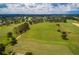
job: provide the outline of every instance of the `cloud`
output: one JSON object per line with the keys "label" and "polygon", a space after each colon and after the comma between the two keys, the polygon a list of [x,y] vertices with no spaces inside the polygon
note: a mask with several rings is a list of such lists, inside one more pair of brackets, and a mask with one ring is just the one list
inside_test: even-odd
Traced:
{"label": "cloud", "polygon": [[79,4],[77,3],[25,3],[27,4],[23,3],[6,3],[4,4],[0,4],[0,14],[67,14],[71,13],[72,14],[76,12],[76,14],[78,10],[79,12]]}
{"label": "cloud", "polygon": [[6,8],[7,7],[6,4],[0,4],[0,8]]}

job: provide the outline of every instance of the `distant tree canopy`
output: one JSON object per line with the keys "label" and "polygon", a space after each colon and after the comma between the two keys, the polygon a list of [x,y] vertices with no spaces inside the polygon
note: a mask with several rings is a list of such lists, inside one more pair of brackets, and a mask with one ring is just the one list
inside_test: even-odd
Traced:
{"label": "distant tree canopy", "polygon": [[6,17],[4,16],[0,18],[0,24],[1,26],[4,25],[10,26],[8,25],[12,24],[17,24],[23,22],[27,22],[32,25],[34,22],[34,24],[42,22],[62,22],[66,23],[68,19],[71,20],[75,20],[79,21],[79,17],[77,16],[20,16]]}

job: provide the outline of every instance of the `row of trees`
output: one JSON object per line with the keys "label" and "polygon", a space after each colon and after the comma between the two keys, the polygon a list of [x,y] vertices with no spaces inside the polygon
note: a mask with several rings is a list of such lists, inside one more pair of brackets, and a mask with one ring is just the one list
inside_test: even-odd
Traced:
{"label": "row of trees", "polygon": [[7,35],[7,39],[8,37],[9,43],[6,45],[5,45],[2,43],[0,43],[0,55],[4,55],[11,54],[13,55],[14,53],[15,52],[11,51],[7,53],[6,52],[5,50],[7,45],[10,44],[11,46],[15,46],[13,45],[17,44],[17,41],[15,37],[14,37],[12,32],[8,32]]}
{"label": "row of trees", "polygon": [[23,34],[21,33],[25,32],[30,29],[29,25],[26,21],[25,23],[21,24],[14,28],[14,32],[18,35],[19,34]]}
{"label": "row of trees", "polygon": [[[47,22],[62,22],[66,23],[67,21],[67,17],[62,16],[64,17],[52,16],[34,16],[32,17],[31,18],[32,22],[34,23]],[[28,16],[28,18],[29,18],[29,17]],[[27,18],[27,20],[28,20],[28,19]]]}
{"label": "row of trees", "polygon": [[13,51],[6,52],[6,47],[7,49],[6,45],[5,45],[2,43],[0,43],[0,55],[15,55],[15,52]]}
{"label": "row of trees", "polygon": [[61,35],[62,39],[67,40],[68,40],[68,33],[66,31],[62,31],[60,27],[62,26],[60,24],[56,24],[57,28],[58,27],[57,31],[61,33]]}
{"label": "row of trees", "polygon": [[13,47],[13,45],[17,44],[17,41],[15,37],[14,37],[12,32],[8,32],[7,35],[9,41],[10,39],[10,43]]}

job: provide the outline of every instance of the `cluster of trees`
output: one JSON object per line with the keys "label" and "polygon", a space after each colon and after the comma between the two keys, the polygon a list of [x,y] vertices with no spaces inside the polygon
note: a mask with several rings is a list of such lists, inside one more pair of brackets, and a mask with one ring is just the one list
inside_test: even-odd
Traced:
{"label": "cluster of trees", "polygon": [[62,16],[58,17],[60,16],[56,16],[52,17],[54,16],[49,16],[47,21],[50,22],[67,22],[67,18],[63,16],[62,18]]}
{"label": "cluster of trees", "polygon": [[24,17],[20,16],[21,17],[17,16],[13,16],[15,17],[1,17],[0,20],[0,26],[6,25],[9,26],[9,25],[14,23],[15,24],[22,23],[20,22],[25,22],[25,21]]}
{"label": "cluster of trees", "polygon": [[62,39],[67,40],[68,40],[68,33],[66,31],[62,31],[60,27],[62,26],[60,24],[56,24],[57,28],[58,27],[57,31],[61,33],[61,35]]}
{"label": "cluster of trees", "polygon": [[7,49],[6,45],[5,45],[2,43],[0,43],[0,55],[13,55],[17,54],[13,51],[6,52],[6,47]]}
{"label": "cluster of trees", "polygon": [[14,55],[16,53],[12,51],[11,51],[7,53],[6,52],[6,46],[9,44],[11,44],[13,47],[16,43],[17,45],[17,41],[15,37],[14,37],[12,32],[8,32],[7,35],[7,39],[8,37],[9,43],[8,44],[4,45],[3,43],[0,43],[0,55],[9,55],[7,54]]}
{"label": "cluster of trees", "polygon": [[26,21],[25,23],[21,24],[14,28],[14,32],[18,35],[19,34],[23,34],[21,33],[25,32],[30,29],[29,25]]}
{"label": "cluster of trees", "polygon": [[68,36],[67,32],[65,31],[63,31],[61,37],[63,38],[61,39],[68,40],[67,36]]}
{"label": "cluster of trees", "polygon": [[67,17],[62,16],[58,17],[60,16],[34,16],[32,17],[32,21],[33,23],[46,22],[62,22],[66,23],[67,21]]}
{"label": "cluster of trees", "polygon": [[38,23],[43,22],[43,17],[41,16],[34,16],[32,17],[32,21],[34,24]]}
{"label": "cluster of trees", "polygon": [[13,45],[17,44],[17,41],[15,37],[14,37],[12,32],[8,32],[7,35],[9,41],[10,38],[10,44]]}

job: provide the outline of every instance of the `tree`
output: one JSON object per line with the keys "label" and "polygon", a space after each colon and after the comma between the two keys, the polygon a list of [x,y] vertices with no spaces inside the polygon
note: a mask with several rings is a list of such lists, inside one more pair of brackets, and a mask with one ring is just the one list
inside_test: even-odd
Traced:
{"label": "tree", "polygon": [[30,27],[28,23],[26,22],[22,24],[21,24],[14,28],[14,32],[17,34],[23,34],[21,33],[25,32],[30,29]]}
{"label": "tree", "polygon": [[64,23],[67,23],[67,19],[64,19]]}
{"label": "tree", "polygon": [[59,27],[60,27],[60,24],[55,24]]}
{"label": "tree", "polygon": [[32,25],[32,20],[31,21],[30,19],[29,24]]}
{"label": "tree", "polygon": [[10,43],[12,44],[10,45],[14,45],[18,43],[17,42],[16,38],[12,37],[12,39]]}
{"label": "tree", "polygon": [[11,43],[10,41],[11,45],[15,45],[17,42],[16,38],[13,36],[12,32],[8,32],[7,37],[8,35],[8,39],[11,39]]}
{"label": "tree", "polygon": [[11,38],[13,36],[12,32],[8,32],[7,35],[8,38]]}
{"label": "tree", "polygon": [[61,30],[59,29],[56,30],[59,32],[61,32]]}
{"label": "tree", "polygon": [[62,36],[61,34],[62,39],[67,40],[68,40],[67,35],[68,37],[67,32],[62,32]]}
{"label": "tree", "polygon": [[1,43],[0,44],[0,55],[3,55],[5,50],[5,45]]}

